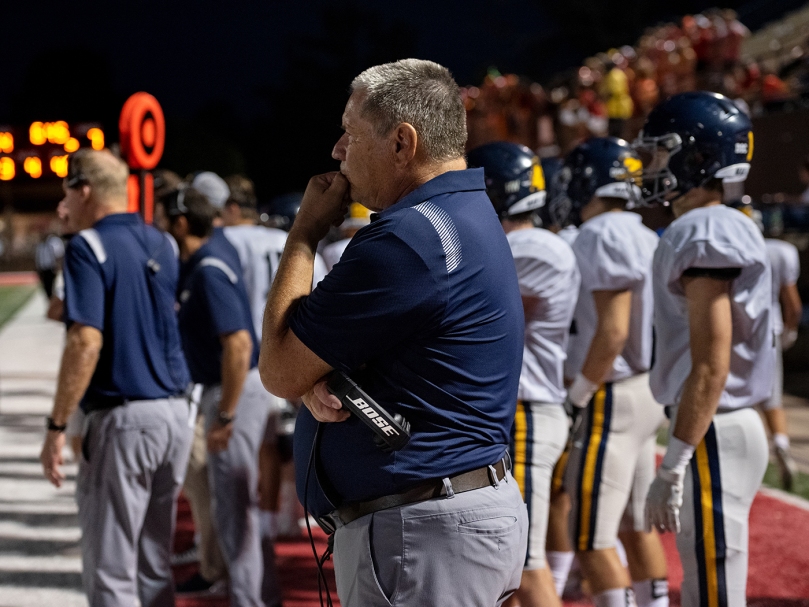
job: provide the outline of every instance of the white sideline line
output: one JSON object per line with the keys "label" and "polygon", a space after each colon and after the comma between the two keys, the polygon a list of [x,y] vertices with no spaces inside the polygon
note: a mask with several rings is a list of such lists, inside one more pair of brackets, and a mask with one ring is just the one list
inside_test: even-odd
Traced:
{"label": "white sideline line", "polygon": [[0,502],[0,514],[6,513],[21,514],[43,514],[66,515],[78,515],[78,509],[74,501],[59,503],[37,502],[22,502]]}
{"label": "white sideline line", "polygon": [[0,521],[0,539],[33,540],[45,540],[77,542],[81,539],[81,532],[78,526],[53,527],[37,526],[36,527],[16,522],[6,521]]}
{"label": "white sideline line", "polygon": [[79,556],[73,557],[54,557],[34,556],[12,555],[0,555],[0,571],[11,572],[47,572],[58,573],[81,573],[81,559]]}
{"label": "white sideline line", "polygon": [[88,607],[87,599],[81,591],[67,588],[25,588],[17,586],[8,586],[0,585],[0,605],[4,607],[8,606],[21,607],[37,607],[58,605],[62,607]]}
{"label": "white sideline line", "polygon": [[779,489],[762,486],[759,491],[762,494],[784,502],[788,504],[804,510],[809,511],[809,501],[799,496]]}

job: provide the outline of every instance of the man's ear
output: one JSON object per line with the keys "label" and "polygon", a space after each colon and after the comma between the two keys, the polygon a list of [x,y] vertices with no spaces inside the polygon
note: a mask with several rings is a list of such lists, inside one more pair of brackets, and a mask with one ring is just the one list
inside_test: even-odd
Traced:
{"label": "man's ear", "polygon": [[400,123],[394,130],[392,134],[392,140],[395,158],[395,163],[400,166],[406,165],[414,158],[418,144],[418,135],[414,127],[408,123]]}
{"label": "man's ear", "polygon": [[89,184],[85,183],[79,187],[82,202],[86,203],[90,197],[91,188]]}

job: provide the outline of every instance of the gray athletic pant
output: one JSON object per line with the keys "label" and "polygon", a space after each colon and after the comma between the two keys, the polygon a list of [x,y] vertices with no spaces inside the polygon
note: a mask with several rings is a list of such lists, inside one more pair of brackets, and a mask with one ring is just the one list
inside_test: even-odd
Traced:
{"label": "gray athletic pant", "polygon": [[336,530],[334,541],[334,565],[338,594],[343,607],[431,606],[454,607],[499,607],[519,586],[528,542],[528,520],[526,508],[515,480],[508,474],[498,485],[381,511],[362,517]]}
{"label": "gray athletic pant", "polygon": [[173,539],[177,497],[185,474],[193,431],[189,421],[189,405],[184,397],[132,402],[114,408],[91,412],[85,421],[84,455],[80,464],[76,493],[82,537],[83,582],[90,607],[132,607],[138,598],[142,607],[174,606],[174,585],[170,565],[171,544]]}
{"label": "gray athletic pant", "polygon": [[[235,414],[233,431],[227,450],[217,453],[208,453],[208,465],[212,502],[213,520],[230,575],[230,607],[263,607],[280,601],[272,550],[265,550],[263,556],[258,503],[258,464],[259,448],[263,439],[266,421],[275,397],[266,392],[260,380],[258,369],[254,368],[248,373]],[[200,404],[208,428],[216,418],[221,396],[221,385],[205,387]],[[272,582],[262,597],[262,585],[265,574]],[[273,592],[268,589],[273,587],[275,596],[265,596]]]}

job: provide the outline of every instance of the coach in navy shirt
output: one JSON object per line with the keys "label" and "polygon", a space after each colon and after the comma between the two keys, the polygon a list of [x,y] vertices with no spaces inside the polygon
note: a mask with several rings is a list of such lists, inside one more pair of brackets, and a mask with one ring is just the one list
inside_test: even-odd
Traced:
{"label": "coach in navy shirt", "polygon": [[188,402],[185,397],[189,376],[180,345],[174,301],[178,277],[178,262],[168,237],[143,223],[139,215],[126,212],[128,167],[107,151],[83,150],[71,155],[60,208],[70,232],[78,232],[67,247],[64,265],[66,341],[51,418],[41,458],[46,477],[58,487],[64,477],[60,470],[66,420],[79,404],[87,415],[76,492],[82,537],[83,582],[90,606],[140,605],[148,607],[175,605],[170,560],[176,499],[184,477],[192,435]]}
{"label": "coach in navy shirt", "polygon": [[228,568],[230,579],[230,604],[234,607],[249,607],[280,604],[280,595],[275,578],[274,562],[262,556],[258,503],[258,455],[273,398],[263,389],[257,367],[258,345],[237,251],[219,230],[214,231],[212,225],[216,211],[204,195],[191,188],[185,188],[168,198],[166,208],[171,233],[177,241],[183,262],[179,290],[179,326],[192,380],[204,386],[200,401],[206,424],[213,521]]}
{"label": "coach in navy shirt", "polygon": [[[521,363],[524,323],[519,288],[510,249],[486,193],[482,170],[464,170],[465,114],[456,83],[446,69],[429,61],[406,60],[370,68],[355,79],[343,119],[344,133],[332,153],[341,162],[340,171],[311,179],[267,303],[260,366],[265,387],[282,397],[305,399],[296,429],[295,453],[299,495],[312,513],[336,525],[334,551],[338,590],[343,605],[433,604],[497,605],[518,586],[527,538],[526,511],[505,459],[514,414]],[[412,438],[402,450],[388,454],[375,445],[371,431],[327,393],[323,379],[334,369],[347,373],[380,405],[410,422]],[[313,261],[317,243],[351,200],[376,211],[371,224],[358,232],[331,273],[310,293]]]}

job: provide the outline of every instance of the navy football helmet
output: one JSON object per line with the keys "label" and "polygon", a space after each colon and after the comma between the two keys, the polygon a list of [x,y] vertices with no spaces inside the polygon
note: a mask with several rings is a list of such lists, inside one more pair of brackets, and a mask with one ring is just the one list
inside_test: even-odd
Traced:
{"label": "navy football helmet", "polygon": [[546,198],[544,173],[537,157],[528,147],[508,142],[493,142],[476,148],[468,153],[468,163],[470,167],[479,167],[484,169],[487,193],[498,215],[502,219],[519,214],[537,210],[544,206]]}
{"label": "navy football helmet", "polygon": [[269,217],[266,223],[270,227],[281,229],[288,232],[291,228],[301,205],[303,193],[298,192],[294,192],[277,196],[272,199],[268,213]]}
{"label": "navy football helmet", "polygon": [[634,207],[633,203],[640,195],[639,185],[642,168],[642,163],[628,142],[614,137],[592,138],[581,144],[569,153],[559,174],[559,186],[565,194],[554,199],[552,213],[563,218],[561,226],[572,224],[577,226],[581,224],[581,209],[585,206],[596,196],[603,198],[615,198],[627,201],[627,208]]}
{"label": "navy football helmet", "polygon": [[639,136],[633,146],[643,159],[645,167],[642,177],[642,198],[637,202],[667,204],[673,198],[681,196],[694,188],[703,186],[716,177],[726,183],[742,182],[748,177],[753,151],[752,121],[730,99],[720,94],[705,92],[688,92],[676,95],[659,104],[649,115]]}

